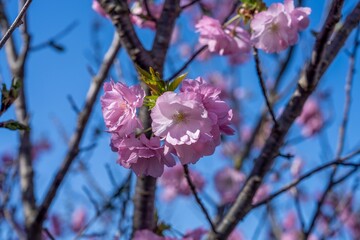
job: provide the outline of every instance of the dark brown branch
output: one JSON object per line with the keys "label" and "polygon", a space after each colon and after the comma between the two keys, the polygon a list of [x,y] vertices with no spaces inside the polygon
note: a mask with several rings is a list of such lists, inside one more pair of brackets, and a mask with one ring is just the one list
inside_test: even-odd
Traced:
{"label": "dark brown branch", "polygon": [[[210,232],[209,239],[225,238],[230,234],[237,224],[251,209],[251,202],[265,175],[273,164],[274,158],[283,144],[284,138],[297,117],[299,116],[305,102],[317,85],[322,75],[319,70],[324,63],[330,64],[333,59],[328,60],[324,54],[327,44],[336,24],[340,18],[343,1],[339,0],[332,3],[332,7],[330,11],[327,19],[316,41],[311,62],[300,78],[298,86],[278,120],[278,127],[273,127],[271,133],[266,142],[259,156],[256,160],[255,165],[243,188],[235,202],[217,228],[218,234]],[[356,25],[349,25],[352,30]],[[338,36],[335,34],[334,42]],[[360,18],[360,13],[357,17]]]}
{"label": "dark brown branch", "polygon": [[171,38],[175,22],[181,10],[180,7],[180,0],[166,0],[164,4],[162,12],[160,17],[157,22],[156,33],[153,46],[152,47],[151,54],[153,58],[155,63],[155,67],[157,71],[162,72],[162,67],[165,61]]}
{"label": "dark brown branch", "polygon": [[133,232],[140,229],[146,229],[155,230],[155,205],[154,201],[155,197],[156,182],[156,178],[149,176],[144,177],[138,177],[137,180],[135,190],[134,204],[133,227]]}
{"label": "dark brown branch", "polygon": [[76,129],[69,143],[69,149],[66,155],[60,168],[56,174],[54,179],[51,183],[49,188],[46,193],[45,197],[39,208],[39,210],[36,219],[36,224],[41,224],[45,218],[48,210],[54,199],[62,182],[68,171],[72,163],[77,156],[79,152],[79,146],[83,136],[86,127],[91,114],[100,89],[108,74],[111,66],[116,56],[119,51],[121,46],[119,38],[115,32],[114,38],[107,52],[104,57],[102,64],[97,75],[93,77],[92,83],[89,88],[84,106],[82,110],[78,116],[78,120]]}
{"label": "dark brown branch", "polygon": [[273,111],[272,106],[268,97],[268,96],[264,80],[262,74],[258,50],[255,47],[253,48],[255,61],[257,75],[259,79],[260,84],[262,93],[264,97],[268,110],[270,114],[275,125],[276,126],[278,125],[275,115]]}
{"label": "dark brown branch", "polygon": [[184,174],[188,184],[196,200],[196,201],[202,210],[207,220],[211,227],[212,231],[216,232],[216,230],[215,226],[212,221],[210,215],[201,200],[197,193],[196,188],[191,179],[191,176],[189,172],[188,165],[183,165],[184,170]]}
{"label": "dark brown branch", "polygon": [[5,42],[9,39],[14,30],[22,24],[22,19],[26,12],[32,1],[33,0],[27,0],[23,5],[18,15],[15,19],[14,21],[6,32],[3,36],[1,40],[0,41],[0,49],[4,46]]}
{"label": "dark brown branch", "polygon": [[112,21],[115,26],[120,38],[122,44],[133,61],[135,63],[144,69],[148,69],[149,67],[154,65],[151,57],[148,51],[145,50],[138,37],[131,22],[129,14],[130,14],[129,8],[126,0],[97,0],[101,6],[110,17]]}
{"label": "dark brown branch", "polygon": [[198,2],[200,2],[200,0],[194,0],[190,2],[181,6],[181,9],[184,10],[189,7],[190,7]]}

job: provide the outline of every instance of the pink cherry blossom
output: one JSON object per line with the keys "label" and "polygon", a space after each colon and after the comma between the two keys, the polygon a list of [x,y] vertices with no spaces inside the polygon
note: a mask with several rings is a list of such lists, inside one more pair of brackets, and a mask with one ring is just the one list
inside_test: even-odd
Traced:
{"label": "pink cherry blossom", "polygon": [[206,229],[199,227],[201,228],[197,228],[191,231],[189,231],[183,236],[182,240],[201,240],[204,235],[207,234],[208,231]]}
{"label": "pink cherry blossom", "polygon": [[[164,187],[164,191],[162,197],[164,201],[170,201],[174,199],[177,195],[188,196],[192,193],[187,181],[185,177],[183,168],[181,165],[177,165],[171,168],[167,168],[164,173],[159,180],[160,185]],[[204,188],[205,181],[201,174],[196,171],[189,169],[190,178],[198,191],[200,191]]]}
{"label": "pink cherry blossom", "polygon": [[33,144],[31,151],[32,160],[35,160],[40,157],[39,156],[45,152],[50,151],[52,146],[48,139],[46,138],[42,138],[38,140]]}
{"label": "pink cherry blossom", "polygon": [[258,189],[254,197],[253,198],[252,203],[255,204],[265,199],[267,195],[268,195],[270,190],[270,186],[265,184],[262,184]]}
{"label": "pink cherry blossom", "polygon": [[304,165],[304,163],[302,159],[300,157],[296,157],[293,161],[291,165],[290,170],[291,174],[295,177],[298,177],[299,176]]}
{"label": "pink cherry blossom", "polygon": [[240,232],[236,229],[229,235],[229,236],[227,240],[243,240],[244,238]]}
{"label": "pink cherry blossom", "polygon": [[294,211],[291,211],[287,213],[284,219],[283,224],[283,228],[288,231],[293,229],[297,227],[296,226],[297,217]]}
{"label": "pink cherry blossom", "polygon": [[134,235],[133,240],[165,240],[165,238],[157,235],[151,231],[146,229],[142,230],[137,230]]}
{"label": "pink cherry blossom", "polygon": [[49,221],[50,219],[51,233],[54,234],[56,236],[61,236],[63,232],[62,226],[62,222],[59,216],[60,215],[54,214],[50,216]]}
{"label": "pink cherry blossom", "polygon": [[175,161],[171,155],[164,156],[164,147],[162,146],[158,137],[152,137],[148,140],[143,133],[138,139],[134,135],[124,138],[113,138],[112,146],[117,150],[119,154],[119,158],[118,163],[127,168],[131,168],[138,176],[147,175],[155,177],[160,177],[164,170],[164,165],[171,167],[175,165]]}
{"label": "pink cherry blossom", "polygon": [[197,142],[200,137],[200,133],[209,133],[211,129],[211,119],[209,119],[208,113],[202,103],[198,95],[194,93],[192,94],[182,93],[166,92],[158,98],[155,106],[152,110],[151,117],[153,121],[152,126],[153,131],[156,136],[164,137],[167,142],[173,145],[190,144]]}
{"label": "pink cherry blossom", "polygon": [[152,129],[155,135],[160,137],[165,140],[165,154],[173,154],[177,156],[182,164],[195,163],[202,157],[212,155],[217,147],[220,143],[220,133],[233,134],[234,130],[230,127],[232,116],[232,112],[228,105],[219,98],[221,91],[210,84],[206,83],[200,78],[194,80],[184,80],[179,93],[170,92],[166,92],[157,99],[155,107],[151,110],[152,125]]}
{"label": "pink cherry blossom", "polygon": [[307,7],[301,7],[295,8],[293,0],[284,0],[284,5],[286,10],[290,15],[292,19],[293,25],[297,27],[298,31],[301,31],[307,28],[308,27],[310,22],[308,16],[310,15],[311,11],[311,9]]}
{"label": "pink cherry blossom", "polygon": [[234,134],[234,130],[230,126],[233,115],[231,110],[226,102],[220,99],[221,89],[217,88],[211,84],[207,83],[200,77],[196,78],[198,79],[192,80],[184,80],[180,92],[192,93],[193,92],[198,94],[201,96],[204,107],[209,112],[209,116],[213,121],[216,120],[215,126],[223,133],[230,135]]}
{"label": "pink cherry blossom", "polygon": [[85,209],[81,207],[75,210],[72,215],[71,223],[71,227],[74,232],[78,232],[79,231],[85,226],[87,217],[87,213]]}
{"label": "pink cherry blossom", "polygon": [[324,125],[324,117],[320,109],[318,102],[314,99],[311,98],[306,101],[301,114],[297,119],[296,122],[302,126],[303,127],[302,132],[304,136],[308,137],[312,136],[320,131]]}
{"label": "pink cherry blossom", "polygon": [[207,45],[210,52],[215,52],[221,55],[242,54],[247,54],[250,50],[250,36],[248,32],[242,28],[238,26],[228,26],[224,29],[218,20],[212,18],[207,16],[203,16],[195,26],[197,30],[200,34],[199,43],[205,45]]}
{"label": "pink cherry blossom", "polygon": [[13,156],[14,155],[8,152],[6,152],[1,155],[0,168],[1,166],[5,167],[5,168],[13,165],[15,161],[15,157]]}
{"label": "pink cherry blossom", "polygon": [[151,110],[152,125],[152,129],[155,135],[165,139],[165,154],[175,153],[178,156],[182,164],[193,163],[197,161],[204,155],[211,155],[213,152],[215,147],[212,145],[206,145],[207,142],[213,142],[212,126],[212,122],[203,104],[199,95],[195,93],[182,93],[166,92],[158,98],[155,107]]}
{"label": "pink cherry blossom", "polygon": [[227,141],[223,143],[222,144],[222,154],[227,157],[231,159],[238,154],[239,154],[241,149],[239,143],[237,142],[231,141]]}
{"label": "pink cherry blossom", "polygon": [[97,0],[93,0],[92,5],[92,9],[100,15],[104,17],[108,18],[108,15],[107,14],[101,6]]}
{"label": "pink cherry blossom", "polygon": [[180,43],[177,48],[178,48],[179,53],[181,57],[186,58],[188,58],[191,54],[192,50],[191,46],[187,43]]}
{"label": "pink cherry blossom", "polygon": [[215,178],[215,187],[219,194],[221,198],[221,202],[224,204],[234,202],[246,178],[244,174],[230,167],[225,167],[227,168],[222,169],[216,173]]}
{"label": "pink cherry blossom", "polygon": [[263,11],[255,15],[250,24],[252,31],[251,41],[252,41],[256,48],[262,49],[267,53],[279,52],[296,43],[298,39],[298,31],[304,30],[308,25],[308,16],[311,11],[309,8],[294,8],[293,0],[286,0],[285,4],[277,3],[272,4],[266,11]]}
{"label": "pink cherry blossom", "polygon": [[[138,1],[133,4],[133,5],[131,9],[131,21],[136,25],[141,28],[148,28],[154,30],[156,27],[156,22],[152,21],[148,13],[144,5],[144,4],[139,1]],[[162,5],[159,5],[155,4],[151,1],[148,2],[150,12],[155,19],[157,19],[160,17],[162,9]]]}
{"label": "pink cherry blossom", "polygon": [[110,132],[116,133],[122,137],[130,134],[134,132],[136,128],[141,128],[141,124],[136,115],[136,109],[142,106],[145,93],[143,89],[139,85],[133,86],[129,88],[124,84],[119,82],[115,83],[112,81],[104,84],[104,89],[105,93],[101,98],[101,105],[104,119],[106,126]]}

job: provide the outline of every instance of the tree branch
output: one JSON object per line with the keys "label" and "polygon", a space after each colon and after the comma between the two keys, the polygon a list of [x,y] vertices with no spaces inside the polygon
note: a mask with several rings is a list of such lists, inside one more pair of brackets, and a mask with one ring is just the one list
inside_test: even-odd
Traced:
{"label": "tree branch", "polygon": [[[211,232],[208,239],[226,238],[230,234],[237,224],[251,209],[251,202],[265,175],[272,165],[275,157],[283,143],[285,137],[290,128],[295,120],[300,114],[304,104],[307,99],[314,90],[318,83],[322,74],[319,70],[324,63],[330,64],[333,59],[327,59],[324,53],[326,49],[327,44],[336,24],[340,19],[341,11],[343,0],[335,0],[332,4],[332,6],[323,28],[317,38],[313,52],[313,56],[309,65],[300,78],[298,86],[278,120],[278,127],[273,126],[271,133],[266,142],[259,156],[256,160],[256,163],[236,201],[216,229],[218,234]],[[349,25],[351,30],[357,25]],[[336,33],[334,39],[339,37]],[[360,18],[360,13],[357,17]]]}
{"label": "tree branch", "polygon": [[138,37],[131,22],[129,15],[130,13],[127,2],[126,0],[97,0],[101,6],[110,17],[119,35],[121,42],[123,46],[127,51],[130,57],[134,63],[138,65],[144,69],[148,69],[149,67],[154,65],[151,56],[147,50],[145,50]]}
{"label": "tree branch", "polygon": [[14,21],[3,36],[1,40],[0,41],[0,49],[2,48],[5,43],[9,38],[14,30],[19,26],[22,24],[22,18],[25,14],[32,1],[33,0],[27,0],[23,5],[21,10],[20,11],[18,15],[15,19]]}
{"label": "tree branch", "polygon": [[169,46],[172,33],[176,20],[178,16],[181,11],[180,4],[180,0],[166,0],[164,4],[162,12],[160,17],[157,22],[156,33],[153,46],[152,47],[151,54],[153,58],[155,63],[155,67],[157,71],[162,72],[162,67],[166,57]]}
{"label": "tree branch", "polygon": [[269,196],[265,199],[259,202],[252,206],[253,210],[254,209],[267,203],[271,201],[275,198],[291,189],[292,188],[296,186],[308,178],[321,171],[335,165],[339,165],[350,166],[346,163],[343,162],[347,160],[348,160],[355,156],[360,154],[360,149],[340,159],[335,159],[335,160],[317,167],[290,183],[286,185],[279,190]]}
{"label": "tree branch", "polygon": [[109,71],[114,60],[121,47],[120,41],[118,36],[115,32],[111,45],[105,55],[101,66],[97,75],[93,77],[92,82],[88,90],[85,103],[82,110],[78,116],[78,120],[76,129],[69,143],[69,148],[67,153],[60,168],[56,174],[54,179],[50,185],[49,189],[47,191],[43,201],[40,206],[36,219],[36,224],[41,224],[44,220],[46,216],[47,212],[55,197],[61,184],[69,169],[73,161],[77,156],[79,152],[79,146],[92,111],[99,92],[103,83],[108,75]]}
{"label": "tree branch", "polygon": [[190,173],[189,172],[188,165],[183,165],[184,170],[184,174],[188,184],[196,200],[196,201],[202,210],[202,211],[205,215],[207,220],[209,223],[211,227],[212,231],[216,232],[216,230],[215,225],[214,225],[208,212],[197,193],[196,188],[191,179]]}

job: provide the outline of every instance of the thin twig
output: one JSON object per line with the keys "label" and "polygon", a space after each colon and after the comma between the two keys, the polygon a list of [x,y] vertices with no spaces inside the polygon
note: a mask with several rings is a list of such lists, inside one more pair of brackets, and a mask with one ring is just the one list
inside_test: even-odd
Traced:
{"label": "thin twig", "polygon": [[185,163],[185,165],[183,165],[184,170],[184,174],[186,179],[193,194],[198,204],[201,208],[206,217],[206,218],[209,223],[211,227],[214,232],[216,231],[215,225],[214,225],[208,212],[201,200],[197,193],[196,188],[191,179],[188,167]]}
{"label": "thin twig", "polygon": [[165,81],[170,81],[180,74],[195,60],[198,55],[202,53],[206,48],[207,50],[207,45],[203,46],[195,52],[190,57],[174,74]]}
{"label": "thin twig", "polygon": [[62,30],[60,31],[56,34],[45,41],[30,47],[29,51],[37,51],[49,46],[50,46],[55,43],[60,39],[64,37],[72,31],[78,24],[78,22],[77,21],[73,21]]}
{"label": "thin twig", "polygon": [[301,232],[304,232],[305,230],[305,222],[303,212],[301,206],[300,200],[299,197],[299,191],[295,186],[294,202],[296,210],[300,223],[301,228]]}
{"label": "thin twig", "polygon": [[181,9],[184,10],[187,8],[200,1],[201,0],[194,0],[190,2],[181,6]]}
{"label": "thin twig", "polygon": [[78,231],[76,236],[75,236],[74,240],[79,239],[83,234],[106,210],[113,208],[113,201],[116,199],[126,190],[130,191],[129,186],[130,188],[132,173],[130,172],[126,178],[117,188],[110,197],[105,203],[103,203],[101,208],[97,208],[96,214]]}
{"label": "thin twig", "polygon": [[275,125],[276,126],[278,126],[275,115],[272,108],[270,101],[268,97],[266,88],[262,74],[261,66],[260,64],[259,53],[256,47],[253,48],[255,61],[257,75],[258,77],[262,92],[263,95],[266,102],[267,107],[270,114]]}
{"label": "thin twig", "polygon": [[[203,46],[195,52],[190,57],[182,66],[182,67],[178,70],[165,81],[170,81],[180,74],[195,60],[198,55],[202,53],[206,48],[207,50],[207,45],[206,45],[204,46]],[[233,4],[233,6],[229,13],[226,17],[222,23],[223,25],[228,20],[239,4],[241,2],[237,1]]]}
{"label": "thin twig", "polygon": [[2,48],[5,43],[9,38],[14,30],[22,24],[22,18],[26,12],[32,1],[33,0],[27,0],[25,4],[23,6],[18,15],[15,19],[13,23],[12,23],[10,27],[4,35],[0,41],[0,49]]}
{"label": "thin twig", "polygon": [[51,240],[55,240],[55,238],[50,232],[48,229],[49,228],[43,228],[43,230],[46,234]]}
{"label": "thin twig", "polygon": [[67,95],[67,100],[68,100],[73,111],[78,115],[80,113],[80,109],[79,108],[75,102],[74,98],[70,95]]}
{"label": "thin twig", "polygon": [[283,193],[296,186],[306,179],[319,172],[331,166],[337,165],[350,166],[348,165],[353,166],[352,164],[348,164],[343,162],[345,161],[359,154],[360,154],[360,149],[351,153],[345,157],[340,159],[335,159],[334,161],[327,163],[315,168],[307,173],[303,175],[289,184],[286,185],[276,192],[272,194],[265,199],[255,204],[252,208],[256,208],[272,200],[277,197]]}

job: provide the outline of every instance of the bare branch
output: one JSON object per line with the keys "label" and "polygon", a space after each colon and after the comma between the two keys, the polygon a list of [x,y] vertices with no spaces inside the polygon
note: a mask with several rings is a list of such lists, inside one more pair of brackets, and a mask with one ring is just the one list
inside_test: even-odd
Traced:
{"label": "bare branch", "polygon": [[9,38],[14,30],[22,24],[22,18],[26,12],[32,1],[33,0],[27,0],[20,11],[17,17],[16,17],[14,21],[6,32],[3,36],[1,40],[0,41],[0,49],[2,48],[5,43]]}
{"label": "bare branch", "polygon": [[86,127],[91,114],[100,89],[108,74],[112,64],[116,56],[119,51],[121,46],[119,38],[115,32],[111,45],[105,55],[101,66],[97,75],[93,77],[93,79],[88,91],[85,103],[82,110],[78,116],[78,121],[76,129],[70,141],[69,145],[69,149],[63,162],[55,177],[46,193],[45,197],[39,208],[39,210],[36,219],[36,223],[41,224],[45,218],[46,214],[56,195],[60,186],[70,167],[73,161],[77,156],[79,152],[79,146],[83,136]]}
{"label": "bare branch", "polygon": [[197,193],[196,188],[191,179],[191,177],[189,172],[188,165],[183,165],[184,170],[184,174],[188,184],[196,200],[196,201],[202,210],[202,211],[205,215],[207,220],[211,227],[212,231],[216,232],[216,230],[215,226],[212,221],[210,215],[205,207]]}
{"label": "bare branch", "polygon": [[335,160],[317,167],[305,174],[300,177],[289,184],[286,185],[279,190],[269,196],[265,199],[257,203],[252,207],[253,209],[263,205],[271,201],[283,193],[287,192],[290,189],[296,186],[308,178],[319,172],[328,168],[332,166],[339,165],[350,166],[346,163],[343,162],[349,159],[350,159],[355,156],[360,154],[360,149],[358,150],[353,152],[343,158],[339,159],[335,159]]}
{"label": "bare branch", "polygon": [[163,9],[160,17],[157,23],[156,33],[153,46],[152,47],[151,54],[153,58],[155,63],[155,67],[157,71],[162,72],[162,69],[169,46],[172,33],[176,20],[181,10],[180,7],[180,0],[166,0],[163,6]]}
{"label": "bare branch", "polygon": [[194,0],[190,2],[181,6],[181,9],[184,10],[189,7],[190,7],[195,4],[201,1],[199,0]]}
{"label": "bare branch", "polygon": [[196,58],[199,55],[205,50],[207,49],[207,45],[203,46],[191,55],[189,59],[178,69],[180,70],[178,70],[165,81],[170,81],[183,72]]}
{"label": "bare branch", "polygon": [[265,85],[264,78],[263,80],[262,72],[261,68],[259,55],[258,51],[255,47],[253,48],[254,54],[256,69],[256,71],[258,76],[261,88],[262,93],[264,97],[268,110],[270,114],[275,125],[276,126],[278,125],[275,115],[273,111],[272,106],[268,97],[267,91]]}

